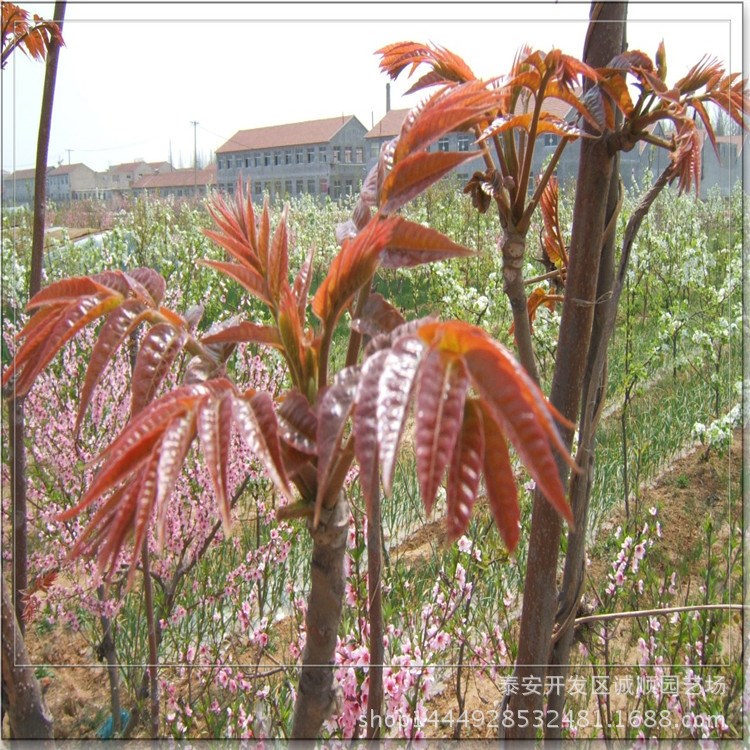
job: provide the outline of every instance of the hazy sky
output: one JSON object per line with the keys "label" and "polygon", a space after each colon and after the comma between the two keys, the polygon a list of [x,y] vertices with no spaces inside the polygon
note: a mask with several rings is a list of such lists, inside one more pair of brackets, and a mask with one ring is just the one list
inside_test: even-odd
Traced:
{"label": "hazy sky", "polygon": [[[66,45],[60,56],[49,157],[50,164],[83,162],[97,171],[132,159],[168,160],[171,148],[174,166],[192,166],[195,134],[198,152],[204,159],[240,129],[354,113],[368,129],[385,114],[385,75],[379,72],[376,48],[401,40],[433,41],[461,55],[480,77],[505,73],[523,42],[545,51],[555,46],[572,55],[581,55],[590,6],[588,2],[327,4],[159,3],[87,3],[68,1],[64,30]],[[742,69],[742,4],[736,2],[670,3],[630,3],[627,35],[630,49],[640,49],[653,57],[660,39],[665,39],[670,82],[676,80],[706,53],[717,57],[733,70]],[[45,67],[16,52],[2,74],[2,168],[8,171],[33,167]],[[401,97],[410,84],[401,78],[390,87],[392,108],[414,106],[421,96]],[[47,17],[53,16],[53,3],[20,3],[23,7]]]}

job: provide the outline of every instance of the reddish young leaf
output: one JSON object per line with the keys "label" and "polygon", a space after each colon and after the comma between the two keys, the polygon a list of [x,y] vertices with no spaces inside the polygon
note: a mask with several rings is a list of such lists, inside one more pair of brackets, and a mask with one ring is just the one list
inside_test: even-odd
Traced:
{"label": "reddish young leaf", "polygon": [[141,300],[131,299],[124,302],[108,316],[101,328],[96,342],[91,353],[80,398],[75,430],[77,434],[95,389],[99,382],[107,366],[121,345],[129,335],[142,321],[145,308]]}
{"label": "reddish young leaf", "polygon": [[427,514],[431,513],[437,490],[453,452],[460,429],[463,416],[464,403],[469,382],[464,366],[459,357],[447,356],[433,349],[423,356],[417,379],[415,407],[415,444],[417,472],[422,498]]}
{"label": "reddish young leaf", "polygon": [[384,493],[390,497],[395,469],[397,453],[400,444],[413,394],[416,376],[425,346],[417,339],[405,337],[396,342],[387,352],[378,386],[377,401],[377,440],[379,447],[379,455],[382,468]]}
{"label": "reddish young leaf", "polygon": [[446,490],[446,513],[447,531],[449,539],[454,540],[466,532],[479,485],[484,456],[484,440],[481,417],[475,401],[471,399],[466,401],[461,429],[457,439],[449,469]]}
{"label": "reddish young leaf", "polygon": [[379,293],[371,292],[366,299],[362,317],[353,319],[351,323],[352,329],[371,338],[393,330],[405,322],[403,317],[399,311]]}
{"label": "reddish young leaf", "polygon": [[232,278],[245,288],[249,292],[271,308],[271,295],[265,280],[260,274],[250,267],[236,263],[208,260],[202,260],[200,263],[211,267],[224,273]]}
{"label": "reddish young leaf", "polygon": [[266,196],[263,203],[263,207],[260,218],[258,237],[258,256],[261,270],[268,279],[269,253],[269,248],[271,235],[270,216],[268,197]]}
{"label": "reddish young leaf", "polygon": [[318,288],[312,302],[313,311],[326,325],[331,326],[359,288],[372,277],[378,266],[380,253],[390,242],[394,226],[398,221],[397,217],[388,217],[384,219],[373,219],[363,231],[353,240],[346,240],[338,254],[334,257],[326,276]]}
{"label": "reddish young leaf", "polygon": [[445,260],[454,257],[468,257],[474,255],[474,251],[464,246],[457,244],[441,233],[435,230],[417,223],[409,221],[399,216],[394,223],[390,240],[380,256],[382,268],[393,268],[412,267],[420,264]]}
{"label": "reddish young leaf", "polygon": [[484,443],[483,470],[489,506],[496,525],[509,552],[514,552],[520,535],[520,510],[517,493],[516,480],[512,467],[505,437],[501,431],[490,411],[479,402],[478,405],[481,418]]}
{"label": "reddish young leaf", "polygon": [[543,111],[537,119],[532,113],[526,113],[504,117],[498,117],[480,134],[479,142],[487,140],[508,130],[521,129],[528,133],[535,124],[537,137],[549,133],[572,140],[586,134],[575,125]]}
{"label": "reddish young leaf", "polygon": [[553,175],[549,179],[543,191],[540,204],[544,227],[543,242],[545,251],[549,259],[558,269],[568,265],[567,252],[559,220],[558,179]]}
{"label": "reddish young leaf", "polygon": [[250,342],[264,344],[277,348],[281,348],[281,342],[278,331],[275,327],[255,324],[247,322],[242,322],[235,325],[229,326],[217,332],[203,337],[200,341],[205,344]]}
{"label": "reddish young leaf", "polygon": [[[13,374],[17,375],[15,383],[15,392],[17,397],[27,393],[38,375],[51,361],[64,345],[89,323],[110,312],[122,303],[122,298],[118,293],[103,298],[99,295],[84,298],[58,307],[59,312],[45,321],[42,329],[31,334],[19,349],[13,361],[3,377],[3,385],[7,382]],[[44,338],[39,340],[43,332]]]}
{"label": "reddish young leaf", "polygon": [[196,434],[196,421],[194,412],[190,412],[172,421],[163,433],[160,446],[159,455],[155,504],[157,511],[156,519],[157,541],[159,548],[163,549],[164,544],[168,502],[180,474],[189,449]]}
{"label": "reddish young leaf", "polygon": [[197,431],[207,466],[213,485],[220,516],[222,520],[225,534],[229,536],[231,524],[231,510],[227,492],[227,468],[229,456],[233,407],[233,394],[229,389],[224,394],[215,399],[205,400],[197,415]]}
{"label": "reddish young leaf", "polygon": [[159,454],[156,450],[145,464],[137,483],[138,491],[132,522],[134,535],[133,542],[133,552],[131,560],[127,586],[131,588],[136,570],[136,561],[139,557],[138,553],[142,549],[150,527],[157,494],[158,480]]}
{"label": "reddish young leaf", "polygon": [[692,93],[702,88],[718,78],[724,73],[723,68],[718,60],[705,54],[689,71],[688,73],[677,81],[675,85],[676,89],[683,93]]}
{"label": "reddish young leaf", "polygon": [[307,400],[299,391],[293,390],[287,394],[278,410],[277,415],[280,437],[297,451],[312,456],[317,455],[317,431],[318,421]]}
{"label": "reddish young leaf", "polygon": [[29,12],[13,3],[2,2],[2,67],[4,68],[10,56],[14,50],[19,48],[32,59],[39,60],[44,60],[53,40],[60,46],[65,45],[59,25],[53,21],[43,19],[34,13],[32,21]]}
{"label": "reddish young leaf", "polygon": [[57,305],[75,302],[85,297],[100,296],[104,297],[112,294],[112,289],[98,282],[94,277],[85,276],[67,278],[52,283],[35,294],[27,304],[26,309],[31,310],[46,305]]}
{"label": "reddish young leaf", "polygon": [[233,417],[244,440],[252,452],[261,462],[266,472],[283,498],[288,502],[293,502],[281,454],[277,422],[271,397],[263,392],[256,394],[249,399],[233,396]]}
{"label": "reddish young leaf", "polygon": [[316,511],[322,504],[328,489],[328,485],[333,463],[342,439],[347,421],[351,413],[358,388],[361,370],[361,365],[345,368],[337,373],[330,387],[322,394],[317,409],[317,435],[316,439],[318,456],[317,468],[318,484],[318,493],[316,501]]}
{"label": "reddish young leaf", "polygon": [[356,397],[356,405],[353,428],[355,453],[360,468],[359,481],[365,501],[368,518],[372,518],[374,499],[379,491],[378,482],[378,449],[379,445],[378,434],[378,401],[379,383],[384,364],[389,352],[383,349],[365,360],[362,366]]}
{"label": "reddish young leaf", "polygon": [[287,224],[287,206],[285,206],[274,234],[268,257],[268,283],[273,301],[278,305],[282,289],[289,287],[288,272],[288,247]]}
{"label": "reddish young leaf", "polygon": [[476,157],[476,152],[437,152],[431,153],[419,151],[405,157],[394,165],[392,170],[388,173],[380,192],[381,203],[381,211],[387,215],[395,212],[461,163]]}
{"label": "reddish young leaf", "polygon": [[[100,575],[109,570],[105,580],[111,581],[116,569],[116,563],[127,536],[133,529],[133,519],[137,510],[139,484],[138,480],[133,480],[114,492],[96,512],[69,553],[69,558],[73,559],[80,556],[97,556],[97,570]],[[134,569],[139,555],[133,553],[129,568]]]}
{"label": "reddish young leaf", "polygon": [[[480,329],[459,321],[452,321],[447,323],[429,323],[422,326],[418,334],[431,348],[461,357],[475,390],[509,439],[540,488],[554,508],[571,523],[572,516],[549,443],[554,444],[564,459],[575,471],[579,469],[570,457],[554,423],[551,408],[538,387],[505,348]],[[560,415],[555,412],[555,418],[560,419]]]}
{"label": "reddish young leaf", "polygon": [[[601,125],[598,119],[589,110],[585,102],[578,94],[566,87],[556,80],[552,80],[545,86],[544,97],[545,101],[549,99],[556,99],[566,103],[587,121],[597,130],[601,130]],[[595,73],[594,80],[598,80],[598,76]],[[551,115],[547,114],[548,119],[553,119]]]}
{"label": "reddish young leaf", "polygon": [[702,140],[700,133],[693,122],[687,120],[678,133],[675,139],[678,148],[671,154],[673,174],[678,181],[678,188],[680,192],[689,192],[694,183],[696,191],[700,189]]}
{"label": "reddish young leaf", "polygon": [[429,81],[413,86],[411,91],[417,90],[423,86],[438,82],[445,83],[470,81],[476,77],[468,65],[457,55],[444,48],[437,46],[429,46],[413,42],[399,42],[383,47],[375,52],[381,56],[380,69],[395,80],[404,69],[411,66],[410,77],[421,63],[431,66],[435,75]]}
{"label": "reddish young leaf", "polygon": [[293,294],[297,301],[298,307],[299,319],[304,321],[305,319],[309,293],[313,275],[313,263],[315,252],[315,245],[311,245],[305,260],[297,274],[293,286]]}
{"label": "reddish young leaf", "polygon": [[145,407],[153,398],[159,386],[167,374],[172,364],[187,340],[187,331],[165,323],[161,323],[152,327],[145,336],[138,351],[132,378],[132,392],[131,415],[135,415]]}
{"label": "reddish young leaf", "polygon": [[157,307],[162,303],[166,288],[166,283],[163,277],[159,273],[152,269],[147,267],[141,267],[128,271],[125,275],[132,290],[135,286],[134,281],[148,294],[150,306]]}
{"label": "reddish young leaf", "polygon": [[265,267],[261,262],[259,255],[254,214],[250,194],[245,195],[239,182],[234,199],[228,204],[220,193],[215,193],[208,205],[208,209],[219,231],[209,230],[204,230],[205,234],[227,250],[231,254],[243,265],[248,267],[263,275]]}
{"label": "reddish young leaf", "polygon": [[498,93],[482,81],[473,81],[438,91],[422,104],[409,112],[403,122],[393,155],[393,162],[397,163],[409,155],[425,149],[445,134],[459,130],[470,130],[479,122],[489,121],[497,112],[499,106]]}

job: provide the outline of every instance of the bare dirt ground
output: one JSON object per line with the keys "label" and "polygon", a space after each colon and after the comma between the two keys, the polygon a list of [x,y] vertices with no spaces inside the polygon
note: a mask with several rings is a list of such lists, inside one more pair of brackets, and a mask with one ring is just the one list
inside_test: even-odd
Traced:
{"label": "bare dirt ground", "polygon": [[[740,491],[740,478],[742,462],[741,435],[738,431],[728,454],[707,453],[699,448],[672,463],[650,487],[642,489],[638,502],[641,508],[659,507],[664,532],[659,546],[662,565],[674,565],[687,558],[704,541],[700,530],[706,516],[715,517],[718,538],[741,533],[742,511]],[[58,738],[92,738],[108,715],[108,686],[106,670],[98,662],[92,648],[79,635],[58,626],[51,631],[41,633],[31,628],[26,642],[34,664],[91,664],[89,668],[55,667],[38,669],[46,700],[55,721],[55,733]],[[465,670],[462,676],[466,711],[491,711],[502,697],[496,684],[472,670]],[[446,543],[442,523],[436,521],[427,524],[400,546],[399,553],[417,565],[436,547]],[[440,694],[431,701],[429,710],[442,716],[451,709],[458,714],[454,674]],[[594,554],[587,572],[590,581],[598,581],[609,572],[611,561]],[[626,522],[624,510],[616,510],[600,533],[600,537]],[[455,737],[455,727],[437,725],[430,728],[429,737]],[[476,738],[493,736],[486,727],[462,731],[461,737],[470,736]],[[3,736],[7,736],[7,718],[3,728]],[[627,629],[623,629],[622,637],[628,636]]]}

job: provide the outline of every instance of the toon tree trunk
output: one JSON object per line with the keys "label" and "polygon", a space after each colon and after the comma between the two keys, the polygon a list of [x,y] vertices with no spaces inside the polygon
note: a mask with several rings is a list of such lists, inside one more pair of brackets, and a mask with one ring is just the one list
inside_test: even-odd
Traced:
{"label": "toon tree trunk", "polygon": [[35,739],[34,747],[53,747],[53,720],[44,702],[39,683],[34,674],[14,610],[6,589],[2,589],[2,683],[9,716],[12,739]]}
{"label": "toon tree trunk", "polygon": [[[46,174],[48,163],[48,155],[54,97],[60,45],[54,36],[50,43],[46,63],[46,68],[36,154],[34,202],[34,214],[29,294],[30,298],[41,289],[43,260],[46,202]],[[53,20],[57,23],[62,33],[66,2],[57,1],[55,5]]]}
{"label": "toon tree trunk", "polygon": [[[13,594],[17,618],[22,633],[24,628],[22,614],[24,605],[23,597],[28,585],[27,556],[27,482],[25,448],[24,401],[11,395],[8,404],[11,433],[11,475],[13,522]],[[55,85],[60,46],[56,38],[52,36],[47,54],[45,78],[38,137],[35,171],[34,216],[33,220],[31,265],[28,292],[29,299],[41,289],[44,241],[47,163]],[[62,32],[66,2],[56,2],[54,12],[54,19]]]}
{"label": "toon tree trunk", "polygon": [[336,644],[343,603],[345,586],[344,561],[349,522],[349,506],[342,493],[331,510],[324,509],[318,528],[310,531],[313,541],[310,573],[311,585],[306,616],[306,638],[293,721],[292,739],[314,739],[318,737],[323,723],[337,710],[340,702],[334,681],[334,665]]}
{"label": "toon tree trunk", "polygon": [[[563,415],[573,422],[577,419],[588,358],[597,291],[598,276],[607,216],[606,211],[614,163],[604,139],[582,139],[572,230],[569,266],[557,350],[558,354],[549,399]],[[537,490],[534,500],[516,668],[517,685],[540,685],[539,693],[532,690],[520,690],[508,697],[507,708],[514,717],[523,709],[532,717],[533,711],[542,709],[545,682],[551,654],[553,625],[556,611],[557,573],[562,523],[561,518]],[[584,61],[609,60],[622,49],[627,3],[592,3]],[[523,729],[518,722],[504,732],[504,737],[532,739],[535,735],[534,721]],[[562,478],[567,479],[567,465],[559,458],[558,464]],[[565,431],[562,436],[568,446],[572,444],[572,431]]]}

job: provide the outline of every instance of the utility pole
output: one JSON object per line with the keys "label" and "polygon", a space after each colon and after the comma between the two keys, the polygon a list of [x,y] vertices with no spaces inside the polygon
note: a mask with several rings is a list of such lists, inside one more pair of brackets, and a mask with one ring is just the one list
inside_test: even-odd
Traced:
{"label": "utility pole", "polygon": [[71,155],[72,149],[64,149],[67,151],[68,157],[68,166],[72,165],[71,164]]}
{"label": "utility pole", "polygon": [[191,121],[194,129],[194,194],[198,195],[197,194],[197,125],[200,124],[196,121]]}

